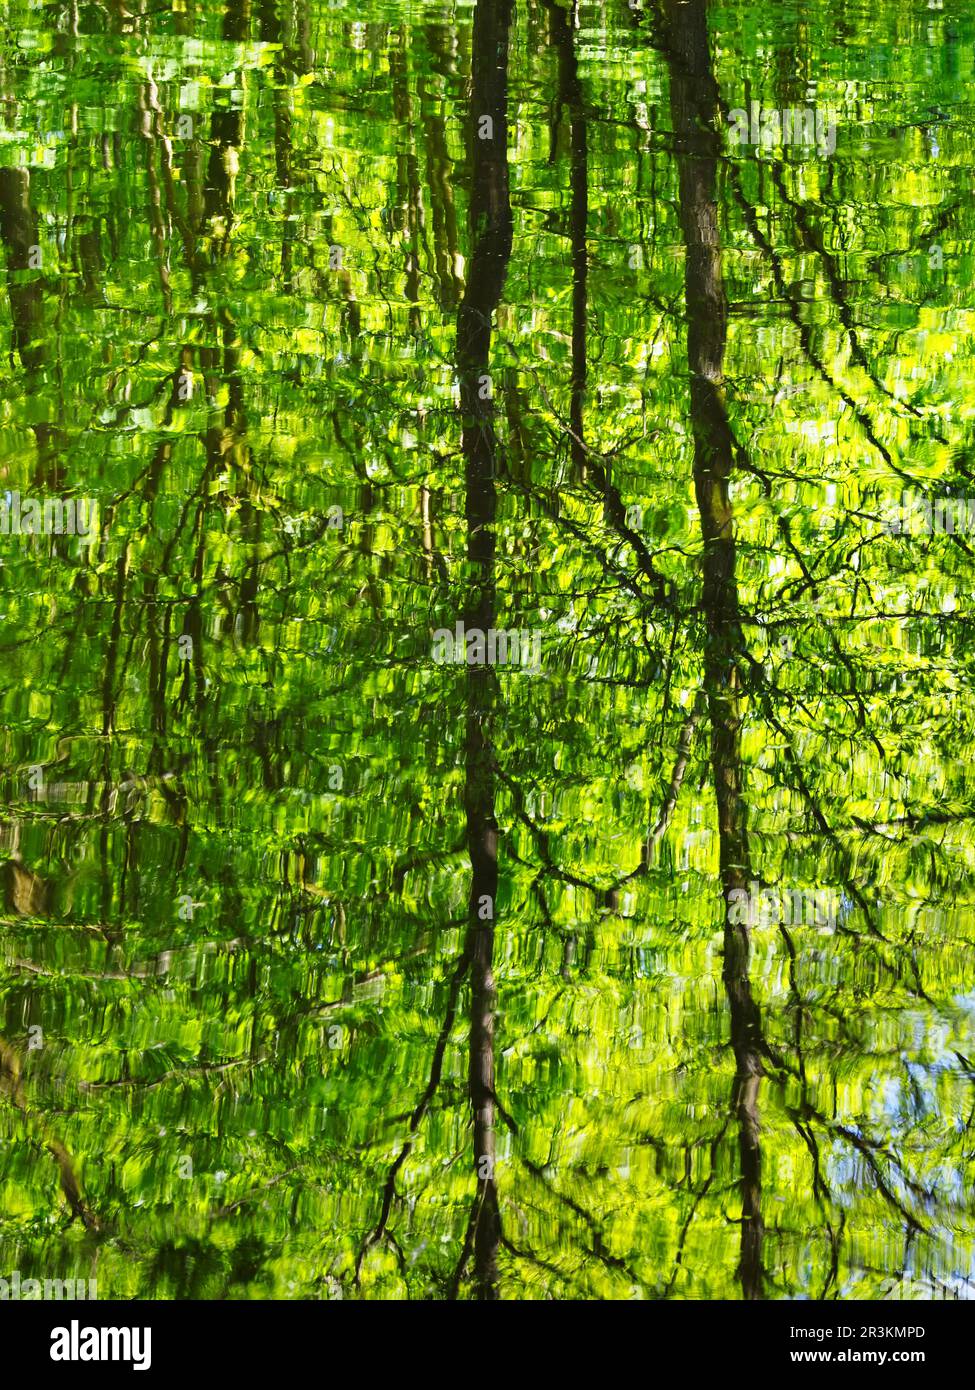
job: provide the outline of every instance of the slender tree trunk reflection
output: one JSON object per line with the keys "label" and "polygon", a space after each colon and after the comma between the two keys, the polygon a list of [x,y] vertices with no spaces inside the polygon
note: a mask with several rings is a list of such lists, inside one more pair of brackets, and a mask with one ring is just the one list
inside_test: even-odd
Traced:
{"label": "slender tree trunk reflection", "polygon": [[732,1046],[737,1068],[731,1097],[738,1124],[742,1203],[739,1278],[744,1299],[763,1297],[763,1241],[759,1097],[763,1047],[760,1014],[751,992],[749,926],[730,922],[729,894],[749,883],[751,872],[742,782],[740,680],[738,658],[742,649],[733,514],[729,493],[735,446],[725,403],[723,364],[727,326],[716,193],[718,138],[716,131],[717,89],[711,69],[705,0],[664,0],[671,84],[670,98],[680,185],[680,215],[685,245],[685,281],[695,486],[704,542],[702,600],[705,623],[705,680],[711,736],[711,758],[718,817],[721,879],[725,903],[723,979],[730,1012]]}
{"label": "slender tree trunk reflection", "polygon": [[[5,254],[12,334],[11,342],[23,369],[24,392],[39,401],[51,393],[47,378],[52,368],[44,330],[44,275],[37,214],[31,203],[30,174],[27,169],[5,168],[0,171],[0,236]],[[34,485],[39,491],[60,490],[64,479],[63,463],[65,440],[58,407],[58,419],[33,423],[37,457]]]}
{"label": "slender tree trunk reflection", "polygon": [[[486,631],[496,625],[495,538],[497,451],[493,404],[488,378],[493,315],[500,300],[512,242],[507,157],[507,65],[510,0],[479,0],[473,24],[472,85],[469,130],[471,179],[470,226],[473,246],[468,281],[458,314],[457,354],[463,422],[462,445],[465,461],[467,552],[472,590],[464,625]],[[498,695],[496,675],[490,666],[467,666],[467,684],[465,809],[467,843],[471,864],[467,948],[471,962],[471,998],[469,1080],[474,1122],[474,1161],[478,1178],[471,1232],[478,1298],[491,1301],[499,1297],[497,1259],[501,1233],[495,1165],[494,1023],[496,992],[493,970],[494,921],[498,876],[498,839],[491,730]]]}

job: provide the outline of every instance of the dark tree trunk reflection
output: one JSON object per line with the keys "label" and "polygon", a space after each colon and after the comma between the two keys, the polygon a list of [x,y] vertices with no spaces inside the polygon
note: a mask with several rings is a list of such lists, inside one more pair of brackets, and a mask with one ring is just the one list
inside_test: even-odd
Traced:
{"label": "dark tree trunk reflection", "polygon": [[[457,355],[460,384],[471,597],[465,615],[465,625],[486,631],[495,626],[495,539],[497,448],[489,364],[493,316],[500,300],[512,242],[507,157],[507,61],[511,6],[508,0],[479,0],[474,18],[470,131],[471,202],[470,215],[472,250],[467,286],[458,314]],[[469,1083],[474,1122],[474,1157],[478,1185],[471,1231],[478,1298],[491,1301],[499,1297],[497,1259],[501,1233],[495,1166],[494,1022],[496,993],[493,970],[494,920],[498,877],[496,816],[491,729],[497,698],[497,679],[491,666],[466,667],[466,835],[471,868],[467,947],[471,972]]]}
{"label": "dark tree trunk reflection", "polygon": [[752,996],[749,974],[750,945],[748,924],[731,922],[730,893],[745,889],[751,875],[742,780],[739,656],[742,650],[733,514],[729,493],[735,447],[726,407],[723,368],[728,312],[723,285],[716,187],[719,138],[716,132],[717,88],[711,69],[705,0],[666,0],[667,43],[671,80],[671,109],[679,174],[681,223],[685,244],[685,291],[694,459],[694,482],[704,541],[702,603],[705,625],[705,680],[711,736],[711,760],[718,816],[721,878],[725,904],[723,977],[731,1018],[731,1039],[736,1065],[732,1102],[738,1123],[742,1203],[739,1278],[744,1299],[763,1297],[763,1239],[759,1097],[763,1050],[759,1009]]}
{"label": "dark tree trunk reflection", "polygon": [[[26,395],[41,401],[51,389],[47,379],[52,367],[45,338],[44,301],[45,292],[38,219],[30,197],[30,174],[27,169],[5,168],[0,171],[0,239],[5,251],[8,293],[12,328],[11,344],[21,364]],[[35,485],[39,490],[60,489],[63,483],[64,432],[58,419],[52,422],[38,421],[31,426],[37,449]]]}

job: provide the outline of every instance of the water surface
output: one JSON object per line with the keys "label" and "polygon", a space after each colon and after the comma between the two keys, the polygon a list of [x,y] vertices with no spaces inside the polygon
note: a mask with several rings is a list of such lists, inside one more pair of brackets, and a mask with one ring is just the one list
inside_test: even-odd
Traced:
{"label": "water surface", "polygon": [[[971,526],[925,523],[922,499],[973,498],[973,11],[916,0],[725,5],[289,0],[166,7],[7,2],[0,46],[0,488],[8,498],[93,500],[92,534],[0,534],[3,912],[0,949],[0,1275],[96,1278],[100,1298],[965,1299],[975,1276],[975,1038]],[[734,144],[731,113],[757,104],[834,123],[825,143]],[[435,661],[435,633],[538,633],[541,661]]]}

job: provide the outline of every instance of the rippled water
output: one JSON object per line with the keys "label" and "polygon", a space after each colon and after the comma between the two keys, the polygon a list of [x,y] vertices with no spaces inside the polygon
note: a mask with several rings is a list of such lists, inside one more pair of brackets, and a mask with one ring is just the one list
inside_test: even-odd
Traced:
{"label": "rippled water", "polygon": [[[8,534],[0,534],[3,912],[0,951],[0,1275],[95,1278],[102,1298],[967,1298],[975,1278],[972,696],[973,208],[975,12],[916,0],[798,5],[427,3],[28,4],[11,0],[0,40],[0,484]],[[78,534],[30,534],[30,499],[74,501]],[[809,112],[813,140],[753,142],[770,110]],[[450,661],[458,624],[506,642]],[[540,658],[513,660],[512,631]]]}

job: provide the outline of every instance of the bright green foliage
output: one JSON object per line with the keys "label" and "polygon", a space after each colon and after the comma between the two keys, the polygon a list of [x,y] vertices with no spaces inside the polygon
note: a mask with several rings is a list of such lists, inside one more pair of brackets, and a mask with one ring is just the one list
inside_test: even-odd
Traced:
{"label": "bright green foliage", "polygon": [[[480,576],[470,560],[457,341],[473,256],[472,6],[306,0],[153,6],[8,2],[0,36],[0,491],[97,498],[98,536],[0,536],[3,915],[0,936],[0,1275],[97,1277],[101,1298],[439,1298],[477,1294],[468,1236],[481,1199],[467,1078],[474,998],[464,956],[471,874],[465,817],[468,723],[483,713],[499,832],[493,949],[498,1294],[505,1299],[742,1297],[741,1111],[722,951],[725,914],[706,692],[701,520],[695,490],[680,157],[669,103],[675,60],[656,6],[515,4],[509,40],[507,152],[513,237],[490,343],[497,502],[494,574],[498,627],[542,630],[543,674],[502,667],[482,708],[463,667],[432,662],[431,634],[460,620]],[[728,318],[722,393],[738,450],[732,488],[740,617],[740,764],[753,879],[837,896],[837,928],[757,926],[751,933],[750,992],[760,1011],[761,1283],[764,1297],[966,1297],[975,1276],[975,851],[972,790],[974,534],[890,534],[883,517],[906,494],[973,497],[975,12],[913,0],[878,0],[851,31],[840,0],[707,6],[711,63],[722,108],[818,106],[835,114],[836,152],[721,146],[714,190]]]}

